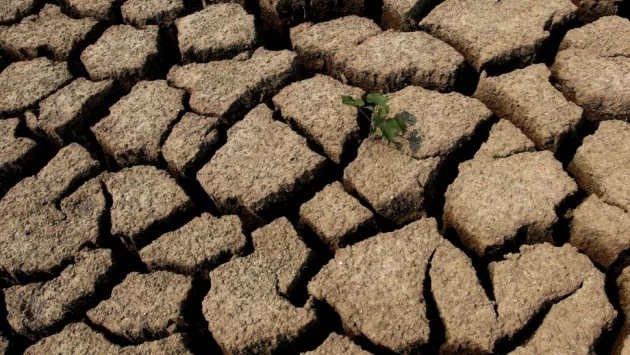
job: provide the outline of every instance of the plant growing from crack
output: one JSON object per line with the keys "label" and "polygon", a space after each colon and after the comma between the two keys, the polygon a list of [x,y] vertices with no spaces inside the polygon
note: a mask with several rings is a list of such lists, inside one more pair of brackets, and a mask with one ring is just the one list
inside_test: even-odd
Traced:
{"label": "plant growing from crack", "polygon": [[[342,96],[342,104],[349,105],[358,108],[360,113],[370,121],[370,135],[385,138],[389,144],[399,133],[404,134],[407,130],[407,125],[403,119],[399,117],[389,117],[390,109],[388,105],[388,97],[377,93],[371,93],[366,96],[364,101],[362,98],[354,98],[350,96]],[[371,111],[371,118],[365,114],[364,110]]]}

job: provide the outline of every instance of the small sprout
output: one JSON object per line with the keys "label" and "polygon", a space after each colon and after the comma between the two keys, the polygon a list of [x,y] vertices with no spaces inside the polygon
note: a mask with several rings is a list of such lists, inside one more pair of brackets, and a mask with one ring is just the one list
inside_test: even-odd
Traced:
{"label": "small sprout", "polygon": [[[399,117],[388,117],[390,110],[387,97],[383,95],[375,93],[371,93],[365,97],[365,101],[360,98],[354,98],[350,96],[342,96],[342,103],[348,105],[356,107],[371,123],[370,128],[370,135],[379,137],[383,137],[390,143],[399,133],[404,134],[407,130],[407,125],[403,119]],[[371,117],[369,117],[360,109],[363,109],[371,112]]]}
{"label": "small sprout", "polygon": [[495,153],[491,156],[495,159],[500,159],[508,157],[506,156],[508,155],[497,153]]}

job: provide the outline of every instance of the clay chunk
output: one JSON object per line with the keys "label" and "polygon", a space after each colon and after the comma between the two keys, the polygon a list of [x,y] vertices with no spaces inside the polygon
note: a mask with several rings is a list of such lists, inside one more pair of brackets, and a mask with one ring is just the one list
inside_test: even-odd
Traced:
{"label": "clay chunk", "polygon": [[307,22],[291,28],[290,33],[290,37],[293,49],[297,53],[307,69],[311,71],[324,71],[331,75],[336,75],[332,72],[335,68],[334,60],[336,55],[352,48],[360,44],[369,38],[377,35],[382,32],[379,26],[371,20],[366,18],[353,15],[320,23],[315,23]]}
{"label": "clay chunk", "polygon": [[616,283],[618,290],[619,303],[621,310],[626,318],[612,349],[612,354],[617,355],[625,355],[630,354],[630,276],[630,267],[625,267],[617,279]]}
{"label": "clay chunk", "polygon": [[630,20],[615,16],[607,16],[592,23],[568,32],[561,43],[559,51],[551,69],[557,81],[556,85],[564,95],[581,106],[584,110],[586,118],[592,121],[597,122],[604,120],[630,120],[630,87],[626,85],[627,79],[630,74]]}
{"label": "clay chunk", "polygon": [[194,354],[187,349],[185,337],[180,332],[163,339],[154,341],[149,341],[139,345],[133,346],[126,346],[120,350],[119,355],[190,355]]}
{"label": "clay chunk", "polygon": [[21,61],[12,63],[0,73],[0,115],[6,115],[19,112],[34,106],[40,101],[48,96],[72,80],[72,75],[68,69],[67,63],[63,62],[54,62],[45,58],[38,58],[30,61]]}
{"label": "clay chunk", "polygon": [[589,193],[596,195],[604,202],[630,212],[630,123],[619,121],[607,121],[601,123],[594,134],[585,138],[582,145],[578,149],[568,168],[569,172],[574,176],[580,186]]}
{"label": "clay chunk", "polygon": [[[568,244],[561,247],[555,247],[547,243],[521,247],[518,253],[506,255],[504,260],[490,263],[488,269],[492,293],[487,295],[480,283],[470,259],[462,251],[445,241],[438,247],[433,256],[429,273],[431,280],[431,288],[440,317],[445,327],[446,339],[440,350],[440,354],[487,354],[498,353],[495,348],[501,340],[512,340],[528,327],[535,326],[534,319],[540,316],[541,322],[531,338],[524,341],[514,354],[591,354],[601,334],[610,329],[617,315],[615,310],[607,299],[604,284],[605,276],[590,261],[587,257]],[[550,307],[549,313],[543,314]]]}
{"label": "clay chunk", "polygon": [[[343,182],[346,190],[355,192],[364,200],[370,204],[379,215],[399,225],[418,219],[422,216],[424,207],[425,187],[435,172],[439,163],[439,158],[432,158],[417,160],[401,152],[394,147],[378,139],[369,138],[364,141],[359,148],[357,158],[347,166],[344,172]],[[382,172],[388,170],[388,175]]]}
{"label": "clay chunk", "polygon": [[503,158],[516,154],[524,152],[534,152],[536,149],[534,142],[532,141],[515,126],[511,122],[501,118],[491,129],[487,141],[483,143],[479,150],[475,154],[474,159],[479,159],[488,158],[492,159]]}
{"label": "clay chunk", "polygon": [[79,253],[76,258],[76,263],[68,267],[56,278],[49,281],[10,287],[4,290],[5,301],[7,306],[9,324],[16,332],[29,338],[34,339],[51,332],[66,319],[72,316],[78,315],[88,310],[98,290],[112,281],[113,274],[116,270],[111,250],[105,249],[99,249],[94,251],[84,251]]}
{"label": "clay chunk", "polygon": [[134,166],[115,173],[110,172],[103,174],[102,178],[113,201],[110,211],[111,215],[111,234],[120,237],[132,250],[142,248],[147,242],[146,237],[151,231],[188,212],[192,207],[192,202],[190,198],[185,192],[167,172],[151,166]]}
{"label": "clay chunk", "polygon": [[303,271],[313,257],[312,252],[299,238],[292,226],[286,218],[280,218],[251,234],[255,247],[254,253],[243,258],[238,258],[220,266],[211,272],[212,287],[202,303],[202,310],[211,332],[223,351],[230,354],[275,353],[287,348],[303,337],[307,336],[316,322],[315,312],[309,307],[296,307],[286,299],[295,293],[295,285],[303,279],[304,275]]}
{"label": "clay chunk", "polygon": [[605,268],[609,268],[626,250],[630,249],[630,216],[621,208],[607,204],[602,201],[595,195],[591,195],[581,204],[574,210],[569,242],[596,262]]}
{"label": "clay chunk", "polygon": [[370,234],[377,230],[373,214],[369,209],[360,204],[360,202],[343,190],[342,184],[338,182],[334,182],[326,187],[315,195],[312,199],[304,204],[300,208],[300,224],[307,226],[331,249],[335,250],[346,245],[350,241]]}
{"label": "clay chunk", "polygon": [[[336,67],[334,71],[350,84],[371,92],[387,93],[402,89],[410,84],[433,90],[444,91],[452,91],[455,87],[457,78],[461,75],[465,65],[464,57],[447,44],[423,32],[405,32],[387,31],[369,38],[359,45],[337,54],[335,61]],[[389,49],[383,52],[383,48]]]}
{"label": "clay chunk", "polygon": [[23,137],[19,137],[17,131],[20,121],[17,117],[9,119],[0,119],[0,197],[21,178],[27,175],[31,170],[31,166],[36,160],[38,155],[41,151],[41,147],[36,142],[31,139]]}
{"label": "clay chunk", "polygon": [[45,54],[57,61],[65,61],[78,47],[92,36],[97,29],[98,21],[90,18],[82,19],[73,19],[63,14],[58,6],[47,4],[38,14],[26,17],[19,23],[9,27],[0,27],[0,47],[8,56],[17,60],[24,60],[33,59]]}
{"label": "clay chunk", "polygon": [[118,353],[119,347],[108,340],[102,334],[97,332],[84,323],[72,323],[67,326],[59,333],[55,334],[43,339],[26,349],[24,355],[65,355],[69,354],[78,355],[109,355]]}
{"label": "clay chunk", "polygon": [[535,142],[540,149],[547,149],[555,152],[560,148],[566,137],[572,135],[582,118],[582,108],[569,101],[549,83],[551,72],[544,64],[537,64],[522,69],[518,69],[507,74],[494,77],[482,76],[474,97],[485,103],[499,117],[510,121]]}
{"label": "clay chunk", "polygon": [[438,158],[444,159],[466,142],[470,140],[482,124],[488,121],[492,116],[492,112],[479,101],[457,93],[441,93],[429,90],[416,86],[409,86],[404,89],[388,95],[391,116],[403,119],[408,126],[406,134],[394,138],[393,145],[399,150],[417,159]]}
{"label": "clay chunk", "polygon": [[260,18],[263,24],[263,30],[272,29],[278,32],[284,32],[288,27],[304,21],[307,15],[306,11],[307,5],[307,0],[258,0],[258,4],[260,9]]}
{"label": "clay chunk", "polygon": [[261,48],[255,51],[251,58],[244,60],[231,60],[189,64],[182,66],[174,66],[169,72],[167,77],[170,85],[185,89],[190,95],[190,107],[198,114],[218,117],[230,124],[241,118],[264,99],[270,98],[297,75],[297,68],[296,55],[289,51],[270,51]]}
{"label": "clay chunk", "polygon": [[162,154],[167,163],[170,171],[185,177],[194,178],[194,174],[200,169],[202,165],[219,144],[221,136],[218,129],[221,124],[219,118],[203,116],[192,113],[186,113],[178,123],[173,128],[170,134],[162,146]]}
{"label": "clay chunk", "polygon": [[467,60],[480,72],[484,70],[506,65],[523,67],[534,62],[537,58],[540,49],[548,40],[552,31],[564,27],[577,16],[577,7],[568,0],[551,0],[547,1],[531,0],[524,1],[464,0],[446,0],[434,8],[420,23],[420,28],[452,46],[465,56]]}
{"label": "clay chunk", "polygon": [[94,113],[99,112],[104,112],[113,99],[115,89],[114,82],[110,80],[94,82],[84,78],[78,78],[39,103],[39,116],[29,111],[25,116],[28,127],[36,133],[57,147],[63,147],[75,141],[86,144],[89,140],[86,136],[87,131],[94,122]]}
{"label": "clay chunk", "polygon": [[358,146],[360,128],[358,120],[359,112],[355,107],[344,105],[341,100],[341,96],[363,97],[363,90],[349,86],[329,77],[317,74],[315,77],[289,85],[280,91],[273,99],[274,104],[286,121],[299,130],[302,134],[322,148],[328,157],[339,165],[349,149]]}
{"label": "clay chunk", "polygon": [[436,5],[442,1],[440,0],[383,0],[382,11],[381,24],[384,29],[393,29],[403,31],[412,31],[416,29],[419,20],[428,14],[431,9]]}
{"label": "clay chunk", "polygon": [[183,90],[169,87],[165,79],[156,81],[142,81],[135,85],[129,94],[112,106],[109,110],[110,114],[92,127],[92,131],[106,154],[113,158],[119,166],[123,167],[142,164],[157,164],[161,156],[161,148],[166,136],[184,112],[184,102],[185,94]]}
{"label": "clay chunk", "polygon": [[87,317],[95,324],[134,343],[140,343],[146,340],[159,339],[173,334],[182,328],[185,324],[183,310],[187,297],[192,288],[192,278],[164,271],[158,271],[148,274],[130,273],[121,283],[114,288],[110,298],[87,312]]}
{"label": "clay chunk", "polygon": [[90,157],[89,153],[77,144],[72,144],[60,150],[50,162],[34,176],[25,178],[8,191],[0,202],[0,277],[7,278],[10,283],[23,283],[43,275],[53,275],[65,265],[72,261],[79,250],[90,245],[98,245],[106,209],[106,200],[100,183],[95,180],[86,181],[99,172],[99,163]]}
{"label": "clay chunk", "polygon": [[202,10],[177,20],[176,24],[180,51],[184,63],[214,61],[232,58],[238,54],[254,48],[257,42],[257,34],[254,15],[249,15],[239,4],[224,3],[209,6]]}
{"label": "clay chunk", "polygon": [[90,17],[111,22],[113,22],[118,18],[116,13],[120,6],[125,0],[60,0],[63,8],[74,17],[81,18]]}
{"label": "clay chunk", "polygon": [[445,195],[444,222],[447,227],[455,229],[465,246],[481,256],[494,253],[505,247],[506,243],[533,243],[551,240],[552,228],[558,219],[555,209],[565,199],[576,192],[578,187],[562,168],[562,164],[554,158],[551,152],[527,152],[503,158],[473,160],[459,165],[459,176],[448,188]]}
{"label": "clay chunk", "polygon": [[5,0],[0,3],[0,25],[8,25],[20,21],[24,17],[36,11],[39,7],[42,2],[41,0]]}
{"label": "clay chunk", "polygon": [[184,0],[128,0],[120,7],[124,23],[141,27],[149,25],[169,25],[186,12]]}
{"label": "clay chunk", "polygon": [[109,79],[114,79],[125,86],[131,86],[136,82],[143,79],[150,79],[155,70],[158,61],[159,51],[159,35],[157,26],[148,26],[143,29],[137,29],[128,25],[116,25],[108,28],[98,40],[83,51],[80,58],[91,79],[97,81]]}
{"label": "clay chunk", "polygon": [[376,345],[400,354],[412,354],[428,342],[430,330],[423,290],[426,273],[431,256],[438,247],[446,241],[438,234],[436,221],[430,217],[410,224],[399,230],[389,233],[381,234],[343,249],[338,250],[334,258],[309,282],[308,289],[311,296],[318,300],[324,301],[333,308],[340,317],[345,329],[353,336],[363,336]]}
{"label": "clay chunk", "polygon": [[210,161],[197,174],[198,181],[223,213],[238,214],[245,219],[245,224],[258,225],[278,206],[292,199],[292,195],[316,180],[317,174],[322,168],[326,159],[310,150],[305,139],[294,132],[286,124],[273,120],[272,111],[264,105],[260,105],[249,113],[244,119],[233,126],[228,132],[227,143],[216,152]]}
{"label": "clay chunk", "polygon": [[1,334],[0,335],[0,355],[8,355],[12,345],[8,338],[7,338]]}
{"label": "clay chunk", "polygon": [[247,243],[246,238],[242,231],[242,226],[238,217],[233,215],[219,218],[214,217],[209,214],[205,213],[195,218],[180,229],[163,235],[141,250],[139,254],[143,262],[151,269],[168,269],[181,273],[190,274],[216,267],[224,261],[243,253]]}
{"label": "clay chunk", "polygon": [[371,354],[352,342],[351,340],[344,336],[334,333],[332,333],[317,349],[309,352],[301,353],[304,355],[325,355],[332,354],[355,355],[369,355]]}

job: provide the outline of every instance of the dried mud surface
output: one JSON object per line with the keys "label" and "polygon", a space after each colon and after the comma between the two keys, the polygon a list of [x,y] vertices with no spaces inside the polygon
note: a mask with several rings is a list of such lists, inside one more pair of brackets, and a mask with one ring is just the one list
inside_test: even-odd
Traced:
{"label": "dried mud surface", "polygon": [[[0,0],[0,355],[104,355],[297,354],[382,355],[403,354],[622,355],[630,350],[630,0],[6,0]],[[390,114],[407,122],[408,130],[390,142],[369,135],[369,112],[342,104],[341,95],[359,96],[380,91],[389,99]]]}

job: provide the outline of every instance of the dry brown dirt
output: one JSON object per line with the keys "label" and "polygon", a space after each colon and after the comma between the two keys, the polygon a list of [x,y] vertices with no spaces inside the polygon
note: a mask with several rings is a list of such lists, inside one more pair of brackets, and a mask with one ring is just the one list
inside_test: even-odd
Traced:
{"label": "dry brown dirt", "polygon": [[[395,354],[630,355],[630,0],[0,0],[0,355],[128,355],[273,354],[390,355]],[[405,120],[409,129],[390,142],[369,135],[369,112],[342,104],[342,95],[363,96],[374,91],[387,95],[391,115]]]}

